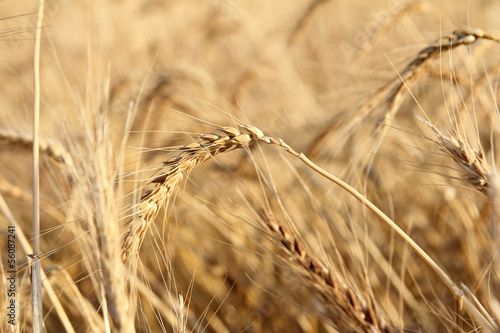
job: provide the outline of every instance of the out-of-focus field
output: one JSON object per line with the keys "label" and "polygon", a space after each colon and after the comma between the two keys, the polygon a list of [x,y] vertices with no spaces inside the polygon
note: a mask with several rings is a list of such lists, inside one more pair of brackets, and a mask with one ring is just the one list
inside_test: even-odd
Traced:
{"label": "out-of-focus field", "polygon": [[[408,1],[262,0],[92,1],[46,0],[41,45],[41,262],[52,290],[43,289],[44,322],[47,332],[71,331],[176,332],[494,332],[499,305],[497,160],[499,127],[498,92],[500,44],[476,34],[473,42],[432,53],[419,53],[430,45],[445,44],[455,30],[478,28],[494,37],[500,37],[499,1]],[[32,238],[31,156],[33,97],[33,46],[38,4],[32,0],[5,0],[0,5],[0,192],[15,217],[17,235]],[[222,126],[236,127],[243,122],[256,126],[271,137],[280,138],[323,168],[349,183],[399,225],[458,284],[463,282],[470,294],[459,298],[397,234],[354,198],[279,148],[260,143],[218,154],[202,165],[189,170],[148,229],[139,252],[123,264],[119,259],[122,239],[130,222],[136,221],[152,179],[176,164],[161,165],[172,156],[192,153],[181,146],[198,141],[201,133],[219,133]],[[25,249],[17,242],[17,325],[11,326],[2,314],[1,332],[31,332],[30,282]],[[4,209],[0,215],[1,315],[7,304],[7,220]],[[269,217],[271,213],[281,227],[273,229]],[[423,62],[408,67],[415,58]]]}

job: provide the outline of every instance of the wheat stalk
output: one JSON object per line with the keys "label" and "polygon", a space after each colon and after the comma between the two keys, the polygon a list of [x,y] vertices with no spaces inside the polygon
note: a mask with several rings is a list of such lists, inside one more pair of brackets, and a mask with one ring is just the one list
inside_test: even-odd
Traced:
{"label": "wheat stalk", "polygon": [[[50,300],[54,309],[58,316],[66,331],[67,332],[75,332],[71,322],[64,308],[59,299],[58,294],[54,290],[50,281],[46,275],[45,270],[41,269],[40,272],[41,278],[40,280],[46,292],[47,296]],[[33,253],[33,249],[29,243],[29,241],[13,214],[2,195],[0,193],[0,211],[2,214],[8,221],[10,225],[16,227],[16,235],[20,246],[26,254]]]}
{"label": "wheat stalk", "polygon": [[33,217],[32,221],[33,229],[33,259],[31,295],[32,301],[32,326],[33,332],[42,332],[43,328],[43,315],[42,292],[40,253],[40,211],[39,202],[40,190],[39,137],[40,115],[40,88],[41,84],[40,77],[40,53],[45,0],[39,0],[39,3],[35,35],[33,61],[33,147],[32,151],[33,167]]}

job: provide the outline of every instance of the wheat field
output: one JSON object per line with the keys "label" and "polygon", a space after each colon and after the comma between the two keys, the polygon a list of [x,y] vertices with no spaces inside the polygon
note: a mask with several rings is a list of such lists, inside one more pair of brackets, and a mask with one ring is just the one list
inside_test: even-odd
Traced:
{"label": "wheat field", "polygon": [[[497,15],[500,5],[497,1],[417,1],[251,0],[44,1],[42,29],[37,29],[39,1],[7,0],[0,3],[0,248],[1,332],[30,332],[37,329],[36,314],[41,316],[45,332],[500,332],[499,218],[500,182],[496,165],[499,153],[500,29]],[[32,307],[32,263],[40,258],[42,307]],[[40,135],[33,135],[33,115],[37,94],[35,72],[40,76]],[[33,145],[40,147],[40,186],[33,185]],[[40,206],[40,235],[33,230],[33,207]],[[41,32],[39,69],[33,51]],[[34,237],[39,240],[39,257],[32,248]],[[39,201],[31,190],[39,189]]]}

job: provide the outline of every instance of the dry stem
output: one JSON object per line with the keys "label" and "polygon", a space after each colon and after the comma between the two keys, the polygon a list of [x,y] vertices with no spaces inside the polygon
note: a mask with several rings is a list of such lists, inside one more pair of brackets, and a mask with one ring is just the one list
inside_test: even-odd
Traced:
{"label": "dry stem", "polygon": [[33,78],[34,88],[33,125],[33,222],[33,257],[34,263],[32,271],[31,280],[32,285],[31,289],[32,305],[32,328],[33,332],[42,332],[43,328],[43,314],[41,278],[40,249],[39,241],[40,235],[40,220],[39,197],[40,188],[39,179],[40,172],[39,167],[39,129],[40,107],[40,55],[42,28],[45,0],[40,0],[39,5],[35,36],[33,61],[34,79]]}

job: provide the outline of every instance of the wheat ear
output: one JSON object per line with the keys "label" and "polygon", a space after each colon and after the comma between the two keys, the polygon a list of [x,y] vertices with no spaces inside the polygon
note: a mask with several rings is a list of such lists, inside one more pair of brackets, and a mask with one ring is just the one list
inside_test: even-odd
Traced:
{"label": "wheat ear", "polygon": [[[71,156],[62,145],[51,139],[47,138],[39,137],[39,149],[40,153],[44,154],[52,159],[57,162],[68,164],[72,164]],[[5,142],[10,145],[20,146],[25,147],[32,149],[33,145],[33,135],[29,133],[15,130],[7,128],[0,128],[0,142]]]}
{"label": "wheat ear", "polygon": [[498,43],[500,40],[488,34],[480,29],[463,29],[452,31],[451,36],[443,36],[433,43],[419,52],[415,58],[411,61],[399,75],[399,82],[394,85],[391,89],[391,93],[385,101],[386,107],[380,116],[377,121],[376,129],[382,124],[392,119],[397,111],[399,105],[396,101],[410,80],[415,79],[421,68],[432,59],[442,54],[442,52],[448,51],[462,45],[469,45],[481,39],[491,40]]}
{"label": "wheat ear", "polygon": [[454,162],[458,165],[464,177],[464,179],[485,195],[490,196],[491,182],[493,175],[492,169],[485,158],[482,149],[474,149],[467,140],[461,138],[461,136],[456,132],[450,136],[444,135],[433,123],[417,118],[422,122],[428,126],[434,133],[439,141],[434,141],[440,148],[444,152],[452,158]]}
{"label": "wheat ear", "polygon": [[387,320],[372,306],[371,302],[367,303],[355,290],[351,288],[339,278],[330,270],[315,256],[311,253],[303,243],[282,225],[272,212],[266,209],[263,213],[263,218],[265,223],[272,232],[276,238],[278,238],[287,251],[303,269],[302,274],[306,279],[310,281],[315,285],[314,289],[322,295],[322,302],[331,314],[330,318],[337,328],[352,328],[354,326],[359,328],[364,332],[380,332],[389,333],[393,331],[386,325]]}
{"label": "wheat ear", "polygon": [[199,136],[199,141],[188,144],[179,148],[180,155],[171,158],[164,163],[164,168],[169,168],[168,171],[153,179],[151,183],[155,184],[153,188],[145,193],[142,197],[138,212],[131,222],[126,232],[124,240],[122,244],[122,260],[126,260],[132,253],[137,253],[147,230],[163,205],[168,202],[172,195],[181,183],[184,177],[190,173],[195,167],[205,162],[215,155],[237,149],[246,148],[253,141],[257,138],[252,132],[247,130],[248,133],[242,133],[239,129],[231,127],[224,127],[218,129],[222,134],[209,133]]}
{"label": "wheat ear", "polygon": [[[393,119],[398,110],[401,103],[403,94],[409,84],[417,79],[419,75],[430,61],[445,52],[462,45],[470,45],[481,39],[491,40],[498,43],[500,40],[488,34],[480,29],[465,29],[461,30],[453,30],[450,36],[444,36],[435,41],[419,52],[395,78],[381,87],[373,94],[365,105],[359,110],[359,114],[363,117],[368,117],[372,119],[374,110],[379,106],[384,107],[378,116],[373,131],[374,133],[385,127],[386,124]],[[337,119],[332,119],[325,129],[317,135],[310,146],[309,155],[313,157],[320,153],[319,148],[323,146],[325,142],[329,140],[338,123]],[[348,131],[344,130],[341,135],[347,137]],[[350,131],[352,127],[347,127]],[[383,137],[385,133],[381,135]]]}

